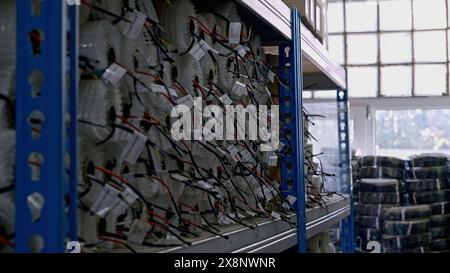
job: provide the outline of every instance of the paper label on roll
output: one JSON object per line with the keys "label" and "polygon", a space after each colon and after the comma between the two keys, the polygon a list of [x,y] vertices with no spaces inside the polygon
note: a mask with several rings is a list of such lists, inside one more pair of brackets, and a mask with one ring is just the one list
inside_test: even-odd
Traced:
{"label": "paper label on roll", "polygon": [[194,104],[194,100],[192,96],[191,95],[187,95],[177,100],[177,104],[180,105],[180,104],[183,105],[187,106],[189,109],[193,108]]}
{"label": "paper label on roll", "polygon": [[144,135],[138,132],[134,132],[133,134],[129,134],[129,137],[127,145],[125,147],[122,152],[121,157],[123,160],[131,164],[135,164],[138,158],[141,154],[147,142],[148,138]]}
{"label": "paper label on roll", "polygon": [[239,44],[241,39],[242,24],[239,22],[231,22],[229,26],[229,43],[232,44]]}
{"label": "paper label on roll", "polygon": [[242,83],[238,82],[236,82],[232,89],[232,92],[238,96],[241,97],[242,95],[246,95],[247,94],[246,89],[246,85]]}
{"label": "paper label on roll", "polygon": [[126,69],[122,67],[115,63],[114,63],[103,73],[102,78],[110,82],[113,86],[117,86],[120,81],[126,73],[127,71]]}
{"label": "paper label on roll", "polygon": [[[195,60],[200,61],[206,55],[207,49],[204,48],[204,46],[202,46],[200,42],[204,41],[202,40],[198,43],[194,44],[190,51],[189,52],[190,54]],[[206,44],[205,42],[204,44]]]}
{"label": "paper label on roll", "polygon": [[128,233],[128,237],[127,241],[133,244],[141,245],[143,242],[148,231],[150,227],[150,225],[142,220],[136,219],[133,223]]}
{"label": "paper label on roll", "polygon": [[101,217],[103,217],[115,206],[121,201],[119,198],[120,191],[119,191],[108,184],[107,183],[98,196],[98,197],[94,203],[91,207],[91,211],[95,213],[97,215]]}
{"label": "paper label on roll", "polygon": [[271,215],[272,217],[279,220],[280,218],[281,220],[281,215],[278,213],[274,211],[271,213]]}
{"label": "paper label on roll", "polygon": [[242,57],[242,58],[246,56],[247,54],[247,52],[246,48],[240,45],[236,46],[235,50],[237,51],[238,55]]}
{"label": "paper label on roll", "polygon": [[227,94],[223,95],[221,98],[220,96],[220,101],[225,105],[231,105],[233,102],[230,97]]}
{"label": "paper label on roll", "polygon": [[137,39],[142,32],[142,28],[147,18],[148,17],[144,14],[136,10],[135,10],[131,13],[127,13],[126,18],[126,19],[130,21],[131,23],[126,24],[123,29],[122,33],[129,38],[134,40]]}

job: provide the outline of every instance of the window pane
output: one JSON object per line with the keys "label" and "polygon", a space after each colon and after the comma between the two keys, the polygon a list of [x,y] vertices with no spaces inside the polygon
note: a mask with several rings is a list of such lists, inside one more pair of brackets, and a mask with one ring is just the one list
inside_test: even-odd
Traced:
{"label": "window pane", "polygon": [[411,3],[409,0],[405,1],[406,0],[398,1],[389,1],[385,0],[380,2],[380,30],[408,30],[412,29],[411,7]]}
{"label": "window pane", "polygon": [[376,130],[376,154],[406,158],[414,154],[427,153],[441,153],[450,154],[450,109],[415,109],[413,110],[377,110],[375,114]]}
{"label": "window pane", "polygon": [[387,67],[381,67],[381,94],[385,96],[401,97],[402,96],[411,96],[412,92],[412,70],[411,66],[391,66]]}
{"label": "window pane", "polygon": [[352,34],[347,36],[348,56],[348,64],[372,64],[377,62],[377,38],[375,34]]}
{"label": "window pane", "polygon": [[344,25],[343,6],[343,2],[339,1],[340,2],[330,2],[328,6],[328,31],[329,33],[344,32]]}
{"label": "window pane", "polygon": [[420,0],[413,0],[414,21],[414,25],[415,29],[428,29],[445,28],[447,24],[446,19],[446,9],[445,0],[426,0],[428,1]]}
{"label": "window pane", "polygon": [[404,63],[412,61],[412,54],[411,33],[390,33],[388,34],[380,34],[381,63]]}
{"label": "window pane", "polygon": [[375,1],[366,1],[354,2],[346,1],[346,26],[348,32],[359,31],[375,31],[377,28],[377,6]]}
{"label": "window pane", "polygon": [[377,97],[378,81],[378,69],[375,67],[348,67],[348,81],[349,97]]}
{"label": "window pane", "polygon": [[311,99],[312,97],[312,92],[310,91],[303,91],[302,95],[304,99]]}
{"label": "window pane", "polygon": [[332,56],[338,63],[343,64],[344,64],[344,40],[343,35],[330,35],[329,38],[329,50]]}
{"label": "window pane", "polygon": [[423,32],[414,32],[414,42],[415,60],[418,62],[444,62],[447,60],[446,51],[446,40],[445,31],[427,31]]}
{"label": "window pane", "polygon": [[320,90],[322,91],[318,91],[314,92],[314,98],[319,99],[336,99],[337,95],[337,91],[335,90]]}
{"label": "window pane", "polygon": [[415,96],[437,96],[442,95],[446,91],[447,79],[447,72],[446,65],[415,65]]}

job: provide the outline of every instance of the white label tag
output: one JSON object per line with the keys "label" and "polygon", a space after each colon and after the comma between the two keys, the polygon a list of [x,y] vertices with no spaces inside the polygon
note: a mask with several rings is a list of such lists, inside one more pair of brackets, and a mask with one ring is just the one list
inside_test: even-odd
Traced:
{"label": "white label tag", "polygon": [[148,139],[146,136],[138,132],[134,132],[133,135],[129,134],[129,140],[122,152],[121,157],[123,160],[131,164],[135,164],[138,158],[141,154],[143,150]]}
{"label": "white label tag", "polygon": [[234,145],[232,144],[227,147],[228,152],[232,155],[233,158],[236,158],[239,152],[239,149]]}
{"label": "white label tag", "polygon": [[294,196],[291,195],[287,196],[286,200],[288,201],[291,206],[297,201],[297,198]]}
{"label": "white label tag", "polygon": [[123,29],[123,35],[127,36],[129,38],[134,40],[137,39],[142,32],[142,28],[146,20],[147,16],[144,14],[136,10],[135,10],[131,13],[127,13],[126,19],[127,19],[132,22],[127,24],[126,24]]}
{"label": "white label tag", "polygon": [[203,181],[198,181],[197,184],[202,188],[208,190],[212,188],[213,187],[209,184]]}
{"label": "white label tag", "polygon": [[111,209],[112,212],[117,216],[121,215],[129,206],[129,205],[121,200],[118,201]]}
{"label": "white label tag", "polygon": [[130,188],[126,188],[121,194],[122,197],[125,202],[129,205],[133,204],[138,198],[138,197]]}
{"label": "white label tag", "polygon": [[280,142],[278,148],[278,152],[281,152],[283,149],[285,145],[283,142]]}
{"label": "white label tag", "polygon": [[195,60],[200,61],[206,54],[206,52],[203,48],[199,43],[196,43],[191,49],[189,52]]}
{"label": "white label tag", "polygon": [[268,75],[268,77],[271,83],[274,83],[275,81],[275,73],[273,71],[269,70]]}
{"label": "white label tag", "polygon": [[246,87],[246,85],[242,83],[238,82],[236,82],[232,89],[232,92],[238,96],[240,97],[245,94],[247,94]]}
{"label": "white label tag", "polygon": [[277,154],[273,152],[266,152],[264,155],[264,162],[268,164],[268,166],[277,166],[278,158]]}
{"label": "white label tag", "polygon": [[[155,93],[162,93],[167,95],[167,90],[165,86],[157,84],[151,84],[150,87],[151,91]],[[169,91],[171,96],[173,97],[177,97],[178,96],[174,88],[168,88]]]}
{"label": "white label tag", "polygon": [[233,104],[233,102],[230,97],[226,94],[221,97],[220,98],[221,102],[225,105],[229,105]]}
{"label": "white label tag", "polygon": [[280,218],[281,220],[281,215],[278,213],[274,211],[272,211],[271,216],[274,218],[279,220]]}
{"label": "white label tag", "polygon": [[128,237],[127,241],[133,244],[140,245],[142,244],[148,231],[150,227],[147,223],[138,219],[136,219],[133,223],[128,233]]}
{"label": "white label tag", "polygon": [[238,46],[237,45],[235,49],[238,53],[238,55],[242,57],[242,58],[246,56],[247,55],[247,51],[246,48],[242,47],[244,46],[239,45]]}
{"label": "white label tag", "polygon": [[114,63],[103,73],[102,78],[110,82],[113,86],[117,86],[119,82],[123,77],[126,73],[128,71],[124,68]]}
{"label": "white label tag", "polygon": [[141,5],[140,6],[143,12],[147,15],[149,19],[157,23],[159,23],[159,20],[157,15],[153,4],[152,1],[147,1],[143,0],[145,1],[145,4]]}
{"label": "white label tag", "polygon": [[206,41],[202,40],[200,40],[199,43],[200,47],[206,52],[210,51],[214,53],[215,54],[219,54],[219,52],[211,47]]}
{"label": "white label tag", "polygon": [[232,44],[239,44],[241,39],[242,24],[239,22],[231,22],[229,26],[229,43]]}
{"label": "white label tag", "polygon": [[256,215],[257,214],[251,211],[246,210],[248,211],[244,212],[249,215],[251,217],[255,217]]}
{"label": "white label tag", "polygon": [[191,179],[185,176],[183,176],[179,174],[174,174],[170,176],[172,177],[172,178],[179,181],[188,181]]}
{"label": "white label tag", "polygon": [[107,184],[105,186],[100,193],[98,197],[92,206],[90,210],[100,217],[104,217],[116,204],[120,202],[120,200],[118,196],[121,192]]}
{"label": "white label tag", "polygon": [[183,97],[181,97],[181,98],[177,100],[177,104],[181,104],[186,106],[190,109],[193,108],[194,104],[194,100],[192,96],[191,95],[187,95]]}

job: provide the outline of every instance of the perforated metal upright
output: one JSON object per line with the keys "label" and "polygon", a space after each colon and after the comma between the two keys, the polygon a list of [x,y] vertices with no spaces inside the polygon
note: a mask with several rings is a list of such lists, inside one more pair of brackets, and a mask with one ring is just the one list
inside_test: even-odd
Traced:
{"label": "perforated metal upright", "polygon": [[354,239],[355,234],[354,229],[353,213],[352,186],[351,161],[350,160],[351,156],[350,152],[348,114],[348,95],[347,90],[337,90],[337,97],[338,121],[338,128],[340,171],[339,175],[342,187],[342,192],[348,194],[350,197],[350,216],[349,216],[341,221],[341,243],[343,252],[353,253],[355,248]]}
{"label": "perforated metal upright", "polygon": [[302,68],[301,33],[300,16],[297,9],[293,8],[291,12],[292,24],[292,40],[287,44],[280,46],[279,59],[280,74],[289,81],[288,87],[280,85],[280,107],[281,117],[285,125],[281,132],[281,141],[290,144],[291,149],[287,153],[281,165],[282,169],[282,190],[285,195],[291,195],[296,197],[295,207],[297,214],[297,228],[298,252],[306,252],[306,242],[307,238],[306,225],[306,209],[304,171],[304,143],[302,89],[303,91]]}
{"label": "perforated metal upright", "polygon": [[[76,46],[77,42],[76,35],[71,36],[71,47],[67,43],[68,17],[66,1],[45,1],[17,0],[17,54],[16,87],[17,91],[16,122],[17,126],[16,165],[16,252],[31,252],[30,243],[34,244],[33,250],[44,252],[64,252],[64,239],[68,234],[69,228],[65,208],[68,201],[70,209],[71,237],[76,239],[76,215],[74,211],[76,198],[76,187],[73,186],[76,168],[76,134],[69,138],[66,123],[69,115],[72,123],[76,121],[76,100],[70,99],[70,115],[69,108],[67,82],[68,76],[71,82],[70,94],[73,99],[77,93],[76,74]],[[72,23],[70,32],[75,34],[78,29],[75,14],[71,12]],[[31,210],[32,206],[41,207],[40,215],[36,215],[33,222]],[[66,164],[69,149],[71,153],[71,163],[68,170]],[[31,126],[37,122],[41,123],[39,130]],[[32,162],[32,154],[40,162]],[[68,183],[69,177],[68,172],[72,181],[71,188]],[[76,128],[72,125],[71,134]],[[78,7],[70,7],[76,11]],[[70,55],[66,57],[69,49]]]}

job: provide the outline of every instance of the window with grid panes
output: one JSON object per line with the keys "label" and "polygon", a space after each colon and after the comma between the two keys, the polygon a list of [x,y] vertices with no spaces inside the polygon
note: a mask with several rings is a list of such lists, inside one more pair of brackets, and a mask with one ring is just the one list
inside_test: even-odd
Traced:
{"label": "window with grid panes", "polygon": [[[450,0],[329,0],[328,20],[329,40],[329,49],[335,60],[345,66],[348,71],[348,85],[350,97],[357,98],[391,97],[436,96],[449,95],[450,43],[450,20],[449,16]],[[317,91],[312,95],[317,98],[321,97]]]}

